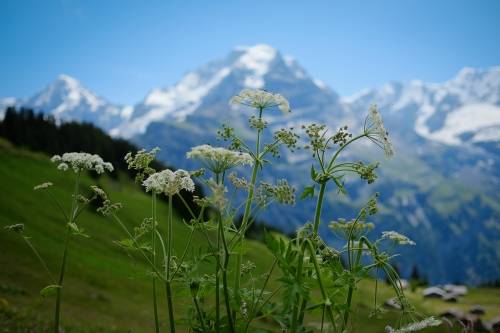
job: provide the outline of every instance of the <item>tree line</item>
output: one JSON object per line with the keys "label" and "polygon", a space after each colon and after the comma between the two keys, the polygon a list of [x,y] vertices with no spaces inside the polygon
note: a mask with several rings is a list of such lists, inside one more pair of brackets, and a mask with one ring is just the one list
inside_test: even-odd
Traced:
{"label": "tree line", "polygon": [[[86,152],[99,155],[106,161],[112,163],[115,168],[115,172],[111,173],[111,177],[118,178],[118,171],[122,171],[133,179],[135,175],[133,171],[129,170],[123,158],[127,152],[136,152],[139,148],[126,140],[112,137],[100,129],[89,123],[69,122],[58,123],[53,116],[36,113],[31,109],[23,108],[8,107],[0,124],[0,136],[6,139],[16,146],[23,147],[50,155],[61,154],[68,152]],[[200,208],[193,202],[193,194],[202,197],[204,192],[197,185],[194,193],[184,192],[183,196],[193,212],[198,213]],[[191,220],[191,215],[179,198],[173,204],[177,212],[187,221]],[[156,161],[152,166],[158,170],[167,168],[174,169]],[[92,177],[98,177],[97,173],[92,173]]]}

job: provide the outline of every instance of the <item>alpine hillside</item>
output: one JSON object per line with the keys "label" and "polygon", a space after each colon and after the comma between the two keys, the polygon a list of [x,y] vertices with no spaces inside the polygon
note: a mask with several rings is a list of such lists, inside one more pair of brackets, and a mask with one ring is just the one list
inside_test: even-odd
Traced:
{"label": "alpine hillside", "polygon": [[[397,260],[403,276],[407,276],[414,265],[432,282],[453,282],[482,283],[500,278],[500,197],[500,67],[481,69],[465,68],[444,83],[406,82],[392,82],[378,88],[368,89],[349,97],[340,97],[322,82],[312,77],[292,58],[267,45],[236,48],[225,57],[207,64],[185,75],[172,87],[154,89],[141,101],[132,108],[113,105],[81,85],[77,80],[63,76],[33,97],[25,100],[11,99],[0,100],[0,107],[13,104],[43,111],[61,121],[72,120],[91,122],[117,136],[125,137],[146,148],[161,146],[160,158],[177,167],[194,168],[200,166],[185,159],[185,154],[192,146],[206,143],[223,144],[215,140],[216,130],[224,123],[229,123],[246,137],[252,138],[246,122],[252,110],[228,106],[228,100],[243,88],[260,88],[280,93],[288,99],[293,113],[285,117],[278,113],[269,113],[266,117],[270,128],[291,127],[299,129],[301,125],[316,122],[324,123],[334,130],[346,124],[353,133],[361,128],[369,106],[374,103],[378,105],[396,148],[396,157],[386,160],[374,145],[362,144],[355,146],[350,157],[356,160],[381,160],[378,180],[369,187],[355,178],[347,178],[349,194],[343,196],[331,187],[323,216],[322,235],[334,244],[338,241],[328,230],[327,223],[340,217],[351,218],[373,192],[380,192],[380,213],[375,219],[374,235],[384,230],[396,230],[414,239],[418,245],[403,249]],[[309,153],[302,151],[291,154],[283,151],[281,158],[274,160],[263,176],[267,180],[286,178],[301,192],[304,186],[310,185],[309,172],[311,161]],[[289,232],[312,219],[314,199],[299,200],[294,207],[275,207],[260,217],[268,222]]]}

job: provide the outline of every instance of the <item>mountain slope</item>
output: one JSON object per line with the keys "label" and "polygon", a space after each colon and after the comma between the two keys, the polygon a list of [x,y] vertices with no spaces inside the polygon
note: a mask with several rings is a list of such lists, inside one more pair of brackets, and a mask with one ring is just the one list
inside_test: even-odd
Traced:
{"label": "mountain slope", "polygon": [[[325,209],[325,222],[341,217],[352,217],[359,206],[375,191],[381,192],[382,215],[376,218],[377,226],[376,232],[393,229],[407,234],[419,244],[405,251],[406,255],[397,259],[405,275],[409,274],[412,266],[416,265],[433,282],[462,281],[476,283],[500,277],[500,247],[495,243],[499,237],[500,195],[496,189],[500,184],[500,158],[495,126],[500,118],[498,92],[500,88],[500,72],[498,68],[483,70],[464,69],[454,78],[442,84],[431,84],[420,82],[394,83],[341,100],[329,89],[317,85],[303,69],[298,76],[278,52],[261,72],[259,87],[282,93],[289,100],[293,110],[291,116],[285,117],[272,113],[266,115],[271,127],[292,126],[298,127],[303,123],[322,122],[334,129],[346,124],[355,131],[360,129],[370,103],[378,103],[398,153],[393,161],[382,161],[381,177],[371,189],[355,179],[349,180],[349,197],[339,197],[334,189],[329,190],[329,204]],[[239,59],[247,57],[238,50],[219,62],[215,72],[221,68],[231,68],[230,72],[207,92],[200,102],[192,108],[188,114],[179,118],[169,115],[149,124],[145,132],[133,138],[139,145],[147,147],[162,146],[161,158],[171,160],[182,168],[194,168],[199,166],[183,156],[193,146],[202,143],[221,144],[214,139],[216,129],[223,123],[228,123],[237,128],[243,136],[249,138],[246,120],[252,111],[229,107],[226,101],[242,88],[253,86],[247,72],[238,68]],[[267,180],[287,178],[300,189],[309,184],[308,176],[310,165],[307,154],[300,153],[292,155],[284,153],[281,161],[276,160],[263,176]],[[290,232],[313,217],[314,201],[301,201],[294,208],[276,207],[262,216],[265,220]],[[351,159],[384,159],[371,148],[361,145],[354,147]],[[335,239],[329,232],[324,223],[323,236],[335,243]],[[460,259],[455,256],[457,250],[464,254]]]}
{"label": "mountain slope", "polygon": [[[130,138],[144,148],[161,147],[160,158],[178,167],[193,168],[200,166],[185,159],[185,153],[193,146],[205,143],[222,144],[213,138],[221,123],[230,123],[246,138],[251,139],[252,134],[247,127],[247,119],[251,111],[227,106],[229,98],[243,88],[261,88],[282,93],[290,102],[293,111],[287,118],[273,112],[265,116],[271,129],[287,126],[299,128],[301,124],[313,122],[325,123],[333,129],[346,125],[354,132],[360,129],[370,104],[378,104],[397,151],[394,161],[383,161],[378,182],[371,189],[355,179],[349,180],[350,192],[348,197],[339,197],[334,189],[328,194],[332,206],[327,206],[324,217],[325,221],[352,216],[371,192],[380,191],[384,212],[378,219],[379,230],[395,229],[406,233],[421,245],[407,250],[409,256],[398,258],[409,270],[414,263],[434,282],[466,281],[472,283],[500,278],[500,247],[495,243],[499,239],[500,203],[500,107],[500,67],[485,69],[466,68],[444,83],[406,82],[393,82],[378,88],[362,91],[354,96],[343,98],[311,76],[293,59],[266,45],[236,48],[226,56],[188,73],[175,86],[153,90],[131,110],[108,114],[82,92],[79,98],[81,108],[70,108],[71,103],[43,97],[48,93],[30,99],[32,106],[43,105],[39,100],[50,101],[55,115],[63,120],[65,114],[81,121],[91,121],[114,134]],[[300,189],[309,184],[309,155],[302,153],[290,154],[284,153],[263,176],[267,180],[287,178]],[[289,232],[310,219],[314,201],[300,201],[294,209],[276,207],[262,217]],[[370,147],[357,145],[350,156],[354,159],[384,159]],[[72,101],[72,90],[61,89],[61,100]],[[324,228],[323,235],[334,243],[336,239]],[[431,263],[440,266],[440,270],[429,269]],[[456,252],[465,254],[457,259]]]}
{"label": "mountain slope", "polygon": [[[27,313],[42,321],[51,322],[53,312],[54,298],[42,299],[38,292],[52,282],[28,246],[18,234],[5,230],[5,226],[17,223],[25,223],[25,234],[37,248],[53,274],[58,270],[64,240],[65,224],[56,208],[52,205],[49,197],[39,191],[33,191],[33,186],[48,181],[53,182],[52,192],[67,209],[74,182],[74,173],[59,171],[46,155],[20,149],[0,138],[0,191],[5,194],[0,201],[0,264],[3,268],[0,272],[0,327],[4,330],[18,332],[52,332],[52,327],[21,330],[22,322],[15,322],[12,327],[3,322],[11,316],[11,312]],[[138,258],[124,251],[113,242],[127,237],[116,222],[97,213],[87,208],[78,221],[91,238],[73,237],[70,245],[62,309],[62,322],[67,332],[150,332],[154,330],[151,299],[151,282],[146,265]],[[96,179],[87,174],[82,174],[81,187],[83,194],[90,185],[97,184],[106,190],[112,200],[123,203],[124,207],[118,214],[131,231],[151,214],[151,198],[124,174],[120,174],[117,181],[105,176]],[[258,265],[258,274],[271,265],[272,258],[263,244],[249,241],[247,258]],[[174,253],[182,253],[190,231],[175,214],[173,232],[175,236]],[[165,220],[168,215],[167,204],[161,199],[158,203],[158,215],[161,232],[165,232]],[[165,297],[158,297],[162,328],[168,325],[163,319],[167,317]],[[191,305],[189,297],[179,293],[176,305],[179,311]],[[205,244],[206,240],[200,233],[193,235],[193,244]]]}
{"label": "mountain slope", "polygon": [[[50,326],[54,298],[41,299],[38,291],[49,283],[39,263],[19,236],[3,229],[5,225],[22,222],[26,225],[26,233],[46,260],[50,269],[54,270],[58,268],[63,240],[64,225],[43,194],[33,191],[33,185],[49,180],[54,182],[54,194],[63,200],[72,190],[73,174],[57,170],[47,156],[13,147],[0,139],[0,174],[3,180],[0,184],[0,192],[9,194],[0,200],[0,243],[2,247],[0,254],[0,264],[4,269],[0,270],[0,327],[7,332],[53,332]],[[150,292],[150,279],[146,274],[146,268],[121,250],[112,241],[124,237],[118,226],[101,216],[89,211],[83,213],[80,221],[91,238],[73,238],[70,248],[62,310],[62,318],[66,331],[75,333],[120,332],[151,332],[153,328]],[[103,177],[97,181],[85,175],[82,180],[85,187],[98,182],[110,195],[112,199],[123,203],[124,207],[120,215],[128,226],[135,226],[150,213],[150,198],[125,177],[119,177],[118,181]],[[379,318],[368,318],[372,308],[374,281],[368,281],[356,291],[353,301],[355,305],[353,331],[368,333],[382,332],[384,326],[397,321],[398,312],[388,311]],[[465,312],[474,304],[480,304],[486,308],[488,321],[499,313],[498,289],[475,289],[456,306]],[[449,305],[439,300],[422,300],[420,293],[406,292],[420,313],[437,314],[447,309]],[[260,269],[270,267],[272,260],[270,254],[262,244],[248,241],[248,256]],[[180,251],[181,240],[186,240],[187,229],[177,220],[174,225],[176,248]],[[380,300],[384,300],[393,295],[392,289],[380,282],[378,286]],[[167,315],[163,297],[158,297],[162,328]],[[161,201],[158,206],[160,219],[167,216],[166,205]],[[180,307],[189,305],[181,293],[176,304]],[[194,242],[206,241],[196,235]],[[425,332],[441,332],[437,329]],[[274,327],[267,323],[266,327]]]}
{"label": "mountain slope", "polygon": [[0,101],[0,107],[3,113],[5,107],[12,106],[31,108],[37,111],[45,113],[52,116],[59,121],[70,121],[72,120],[93,123],[106,130],[110,130],[129,118],[133,108],[114,105],[83,86],[79,81],[67,75],[60,75],[57,79],[33,96],[24,100],[10,98],[6,98]]}

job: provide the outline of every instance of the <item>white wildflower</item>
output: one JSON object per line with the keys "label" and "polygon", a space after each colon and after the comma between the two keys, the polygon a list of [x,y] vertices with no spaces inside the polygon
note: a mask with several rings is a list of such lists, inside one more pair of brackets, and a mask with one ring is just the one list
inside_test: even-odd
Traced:
{"label": "white wildflower", "polygon": [[231,150],[220,147],[213,147],[207,144],[194,147],[186,154],[187,158],[198,159],[210,170],[215,173],[219,174],[235,166],[248,165],[253,165],[253,158],[249,154]]}
{"label": "white wildflower", "polygon": [[394,231],[383,231],[382,234],[382,239],[388,239],[393,241],[400,245],[415,245],[415,242],[410,239],[406,236]]}
{"label": "white wildflower", "polygon": [[170,196],[179,193],[182,189],[192,192],[195,190],[195,185],[187,171],[180,169],[174,172],[168,169],[167,169],[160,172],[154,173],[147,178],[147,179],[143,181],[142,185],[146,187],[147,192],[151,191],[157,193],[164,193]]}
{"label": "white wildflower", "polygon": [[51,182],[44,182],[44,183],[37,185],[34,187],[34,190],[42,190],[46,189],[54,184]]}
{"label": "white wildflower", "polygon": [[386,332],[389,333],[406,333],[418,331],[430,327],[435,327],[441,325],[442,321],[438,320],[431,316],[423,320],[416,322],[412,323],[408,325],[398,329],[394,329],[390,326],[386,326]]}
{"label": "white wildflower", "polygon": [[237,177],[237,175],[235,172],[231,172],[228,177],[231,182],[235,188],[240,189],[247,189],[247,191],[250,187],[250,186],[246,178],[242,177]]}
{"label": "white wildflower", "polygon": [[63,162],[61,162],[58,166],[57,168],[62,171],[67,171],[69,168],[68,164]]}
{"label": "white wildflower", "polygon": [[391,142],[387,131],[384,126],[382,118],[380,114],[376,105],[372,105],[370,108],[369,113],[365,121],[365,125],[364,130],[368,138],[384,150],[385,155],[389,157],[394,155],[394,148]]}
{"label": "white wildflower", "polygon": [[289,185],[286,179],[282,179],[277,181],[277,185],[272,185],[261,180],[260,185],[257,189],[256,197],[256,201],[259,205],[264,206],[266,205],[273,199],[282,204],[295,205],[295,188]]}
{"label": "white wildflower", "polygon": [[228,203],[228,199],[226,198],[227,188],[222,184],[218,184],[212,179],[210,179],[207,183],[209,187],[212,192],[212,194],[209,198],[209,202],[216,208],[220,211],[222,211],[226,208]]}
{"label": "white wildflower", "polygon": [[65,153],[61,156],[55,155],[51,158],[51,162],[58,163],[58,169],[64,171],[68,170],[70,166],[75,172],[79,172],[83,170],[93,170],[100,174],[105,172],[106,170],[110,172],[114,170],[112,164],[108,162],[104,162],[102,158],[98,154],[93,154],[72,152],[70,153]]}
{"label": "white wildflower", "polygon": [[286,113],[291,112],[291,110],[288,102],[282,95],[273,93],[258,89],[243,89],[239,94],[231,98],[230,104],[238,104],[255,108],[262,110],[267,108],[278,107],[282,112]]}
{"label": "white wildflower", "polygon": [[329,225],[330,230],[336,234],[340,237],[346,238],[353,237],[358,238],[362,235],[366,233],[374,228],[374,223],[357,220],[353,220],[347,221],[343,218],[339,218],[339,219],[335,221],[331,221]]}

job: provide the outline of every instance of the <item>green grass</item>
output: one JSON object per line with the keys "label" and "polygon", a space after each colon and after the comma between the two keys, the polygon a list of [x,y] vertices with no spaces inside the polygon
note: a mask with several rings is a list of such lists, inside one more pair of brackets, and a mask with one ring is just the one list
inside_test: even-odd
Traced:
{"label": "green grass", "polygon": [[[44,332],[43,322],[50,328],[54,305],[54,298],[41,299],[38,292],[51,281],[20,236],[3,229],[8,224],[25,223],[25,232],[46,260],[53,274],[57,272],[63,245],[65,223],[44,192],[33,192],[33,186],[46,181],[54,182],[53,192],[68,206],[74,179],[74,173],[57,171],[47,156],[12,147],[4,141],[0,141],[0,322],[0,332],[31,332],[27,329],[18,329],[16,325],[27,327],[36,322],[42,325],[30,331]],[[140,260],[126,253],[112,242],[125,237],[115,222],[88,210],[81,216],[79,223],[92,238],[74,237],[71,242],[62,305],[62,322],[68,332],[153,332],[150,278],[146,274],[147,268]],[[107,191],[111,199],[123,203],[124,208],[118,213],[129,227],[136,226],[146,217],[150,215],[150,197],[124,175],[120,175],[116,181],[103,176],[96,180],[86,176],[82,178],[82,189],[96,183]],[[398,313],[389,311],[380,319],[367,319],[372,308],[374,281],[369,281],[361,286],[354,297],[353,332],[383,332],[384,325],[394,323]],[[409,294],[420,312],[437,313],[449,307],[467,308],[471,304],[480,304],[486,306],[489,318],[500,313],[499,290],[474,290],[460,304],[451,306],[439,301],[423,301],[418,294]],[[246,250],[247,259],[252,261],[263,271],[272,264],[272,257],[263,244],[249,241]],[[174,225],[174,246],[178,254],[187,240],[188,228],[176,218]],[[166,331],[166,309],[164,287],[160,286],[159,300],[162,330]],[[191,303],[186,294],[178,294],[175,299],[178,315]],[[167,207],[162,201],[158,206],[159,224],[166,223]],[[381,286],[379,300],[383,301],[393,295],[386,286]],[[201,235],[195,234],[193,242],[200,245],[205,242]],[[270,324],[263,322],[256,325],[268,329],[276,328]],[[319,317],[309,317],[310,324],[319,321]]]}

